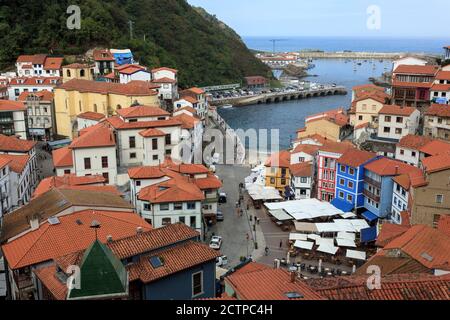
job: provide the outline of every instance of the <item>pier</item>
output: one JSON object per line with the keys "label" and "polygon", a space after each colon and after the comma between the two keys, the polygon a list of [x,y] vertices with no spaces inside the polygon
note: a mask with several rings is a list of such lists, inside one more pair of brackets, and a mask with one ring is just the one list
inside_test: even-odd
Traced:
{"label": "pier", "polygon": [[313,51],[299,51],[299,58],[308,59],[377,59],[396,60],[403,57],[408,56],[416,56],[420,58],[431,59],[436,59],[438,55],[433,55],[422,53],[393,53],[371,52],[349,52],[345,51],[341,52],[335,52]]}
{"label": "pier", "polygon": [[269,103],[274,103],[293,100],[305,99],[309,98],[336,95],[347,95],[347,89],[343,86],[325,86],[322,88],[301,90],[295,91],[288,91],[269,93],[254,95],[252,96],[236,97],[221,99],[216,99],[211,101],[211,105],[220,106],[230,104],[237,107],[242,106]]}

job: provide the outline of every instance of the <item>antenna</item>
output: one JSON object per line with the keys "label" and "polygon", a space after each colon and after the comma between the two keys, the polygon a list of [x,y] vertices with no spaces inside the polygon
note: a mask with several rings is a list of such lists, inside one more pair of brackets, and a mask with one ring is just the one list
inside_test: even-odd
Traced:
{"label": "antenna", "polygon": [[129,22],[130,35],[130,39],[133,39],[133,26],[134,22],[130,20],[129,20],[128,24]]}
{"label": "antenna", "polygon": [[282,41],[284,41],[284,39],[272,39],[268,41],[272,42],[273,46],[273,54],[277,53],[276,52],[276,43]]}
{"label": "antenna", "polygon": [[98,230],[101,226],[101,225],[98,221],[94,220],[91,223],[90,228],[93,228],[95,231],[95,237],[97,241],[98,239]]}

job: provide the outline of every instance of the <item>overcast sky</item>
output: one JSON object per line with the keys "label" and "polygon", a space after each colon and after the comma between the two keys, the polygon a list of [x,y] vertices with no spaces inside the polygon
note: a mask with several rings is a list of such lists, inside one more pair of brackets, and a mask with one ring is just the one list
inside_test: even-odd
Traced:
{"label": "overcast sky", "polygon": [[[305,0],[187,0],[190,4],[203,7],[233,28],[242,36],[357,36],[366,37],[370,36],[413,37],[443,37],[448,38],[450,34],[450,25],[448,16],[450,12],[450,0]],[[367,20],[373,21],[375,15],[367,13],[368,8],[374,5],[379,8],[380,16],[380,28],[376,28],[377,22],[371,23],[372,29],[367,28]]]}

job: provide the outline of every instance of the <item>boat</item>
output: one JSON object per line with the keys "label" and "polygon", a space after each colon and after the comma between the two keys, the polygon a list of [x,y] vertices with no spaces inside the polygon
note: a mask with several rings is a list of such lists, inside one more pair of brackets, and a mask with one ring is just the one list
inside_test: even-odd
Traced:
{"label": "boat", "polygon": [[233,105],[229,104],[225,104],[227,105],[223,105],[222,108],[224,109],[228,109],[233,108]]}

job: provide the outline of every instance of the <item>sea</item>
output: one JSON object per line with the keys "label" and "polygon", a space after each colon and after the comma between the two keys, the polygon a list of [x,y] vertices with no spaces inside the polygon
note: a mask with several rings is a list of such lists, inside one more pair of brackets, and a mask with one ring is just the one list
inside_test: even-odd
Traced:
{"label": "sea", "polygon": [[[353,86],[370,83],[369,78],[381,76],[384,72],[392,70],[392,61],[386,60],[370,60],[366,62],[359,60],[360,65],[353,61],[347,61],[343,59],[314,59],[315,68],[307,71],[312,76],[302,79],[312,82],[334,84],[345,86],[348,91],[347,95],[316,97],[307,99],[224,109],[219,109],[218,112],[233,129],[256,129],[279,130],[279,145],[281,149],[289,148],[293,139],[295,139],[297,129],[304,127],[306,117],[313,114],[340,107],[348,108],[351,103],[351,90]],[[276,43],[276,51],[283,52],[309,49],[313,50],[334,51],[350,50],[356,52],[405,52],[439,54],[443,53],[443,47],[450,44],[450,39],[438,39],[430,38],[426,39],[360,38],[323,38],[298,37],[285,39]],[[263,51],[273,51],[272,37],[243,37],[244,42],[251,49]]]}

